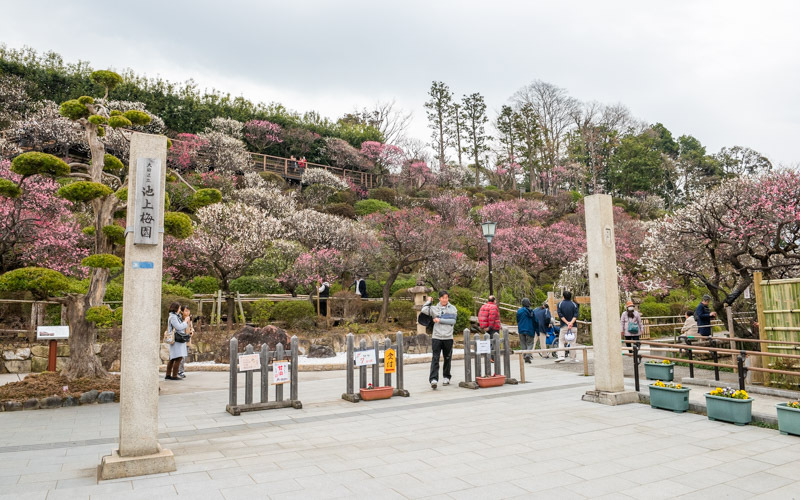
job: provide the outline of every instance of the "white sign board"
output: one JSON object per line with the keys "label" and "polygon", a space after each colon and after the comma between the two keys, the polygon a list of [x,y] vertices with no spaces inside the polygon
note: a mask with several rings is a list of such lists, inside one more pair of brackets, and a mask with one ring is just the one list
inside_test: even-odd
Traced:
{"label": "white sign board", "polygon": [[290,381],[289,366],[289,362],[285,361],[280,362],[273,362],[273,385],[288,383]]}
{"label": "white sign board", "polygon": [[37,326],[37,340],[50,340],[69,339],[69,326]]}
{"label": "white sign board", "polygon": [[375,353],[374,349],[372,350],[354,352],[355,358],[355,366],[365,366],[372,365],[376,364],[376,360]]}
{"label": "white sign board", "polygon": [[476,354],[491,354],[491,341],[487,340],[480,340],[476,342]]}
{"label": "white sign board", "polygon": [[744,291],[744,298],[747,299],[751,299],[751,290],[749,285]]}
{"label": "white sign board", "polygon": [[239,371],[246,371],[257,370],[261,368],[260,359],[260,355],[257,353],[253,354],[247,354],[239,355],[238,359],[239,367]]}
{"label": "white sign board", "polygon": [[161,158],[139,158],[137,162],[136,189],[134,211],[134,245],[157,245],[159,241],[159,232],[162,226],[159,217],[161,213],[160,207],[161,199]]}

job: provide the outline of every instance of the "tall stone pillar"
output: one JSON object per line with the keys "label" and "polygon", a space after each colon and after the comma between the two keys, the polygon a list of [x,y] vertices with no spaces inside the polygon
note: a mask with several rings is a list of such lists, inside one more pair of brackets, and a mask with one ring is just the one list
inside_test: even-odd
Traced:
{"label": "tall stone pillar", "polygon": [[595,390],[587,392],[582,399],[601,403],[615,405],[638,401],[638,395],[632,391],[625,391],[621,350],[619,296],[612,198],[608,195],[599,194],[584,197],[587,238],[587,252],[592,321],[592,335],[594,355],[594,364]]}
{"label": "tall stone pillar", "polygon": [[172,452],[161,448],[158,442],[159,355],[161,330],[161,296],[165,185],[167,142],[166,136],[134,133],[131,140],[128,186],[122,334],[120,424],[119,449],[104,457],[101,464],[101,479],[110,479],[174,471],[176,467]]}

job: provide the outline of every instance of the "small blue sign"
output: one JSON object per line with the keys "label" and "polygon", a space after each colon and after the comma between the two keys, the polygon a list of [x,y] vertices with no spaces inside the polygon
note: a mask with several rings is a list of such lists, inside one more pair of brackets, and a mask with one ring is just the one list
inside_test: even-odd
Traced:
{"label": "small blue sign", "polygon": [[149,261],[133,261],[132,264],[132,269],[153,269],[154,267],[154,263]]}

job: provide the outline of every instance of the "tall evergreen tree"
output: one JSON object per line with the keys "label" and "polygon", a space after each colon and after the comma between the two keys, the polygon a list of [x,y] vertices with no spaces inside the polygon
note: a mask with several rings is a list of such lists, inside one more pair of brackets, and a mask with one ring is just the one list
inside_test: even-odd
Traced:
{"label": "tall evergreen tree", "polygon": [[427,111],[428,125],[432,130],[432,146],[435,152],[435,157],[438,161],[441,169],[446,165],[446,151],[449,141],[448,119],[451,112],[452,104],[452,93],[446,83],[434,81],[428,93],[430,98],[424,105]]}
{"label": "tall evergreen tree", "polygon": [[462,99],[462,103],[461,116],[464,122],[466,143],[463,150],[473,157],[475,168],[475,185],[479,187],[480,181],[480,171],[481,165],[480,158],[481,154],[489,150],[488,143],[490,137],[486,134],[485,125],[488,121],[486,113],[486,105],[483,96],[478,93],[474,93],[468,96],[464,95]]}

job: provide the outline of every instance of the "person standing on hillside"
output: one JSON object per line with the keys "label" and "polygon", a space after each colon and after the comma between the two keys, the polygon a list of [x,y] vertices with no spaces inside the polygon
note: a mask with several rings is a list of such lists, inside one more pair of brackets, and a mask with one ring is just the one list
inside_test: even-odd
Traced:
{"label": "person standing on hillside", "polygon": [[494,333],[499,332],[501,328],[499,309],[496,303],[496,298],[493,296],[489,296],[486,303],[481,306],[478,315],[479,326],[492,337]]}
{"label": "person standing on hillside", "polygon": [[[517,323],[520,342],[520,348],[523,350],[533,350],[535,335],[534,312],[531,308],[531,301],[527,298],[523,298],[521,302],[522,307],[519,308],[516,314]],[[525,354],[524,359],[527,364],[532,362],[532,354]]]}
{"label": "person standing on hillside", "polygon": [[706,294],[702,297],[702,301],[697,307],[694,314],[695,319],[697,323],[699,336],[711,336],[712,332],[710,327],[712,319],[716,318],[716,312],[710,311],[709,305],[711,301],[711,296]]}
{"label": "person standing on hillside", "polygon": [[431,296],[422,307],[421,313],[431,316],[434,322],[432,338],[432,358],[429,379],[432,389],[437,389],[438,383],[440,353],[444,358],[442,373],[442,379],[443,385],[449,385],[451,378],[451,365],[453,345],[453,332],[457,317],[457,309],[449,301],[449,293],[443,289],[439,294],[439,300],[438,304],[433,305]]}
{"label": "person standing on hillside", "polygon": [[[556,360],[557,363],[565,361],[566,353],[564,349],[566,344],[570,344],[576,340],[577,333],[575,327],[579,313],[579,305],[572,300],[572,293],[569,291],[563,291],[563,300],[557,305],[557,314],[561,325],[559,335],[558,357]],[[574,349],[570,351],[570,357],[573,362],[577,362],[576,353]]]}

